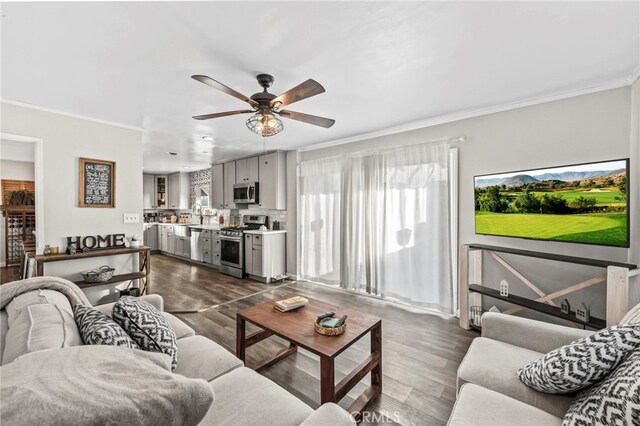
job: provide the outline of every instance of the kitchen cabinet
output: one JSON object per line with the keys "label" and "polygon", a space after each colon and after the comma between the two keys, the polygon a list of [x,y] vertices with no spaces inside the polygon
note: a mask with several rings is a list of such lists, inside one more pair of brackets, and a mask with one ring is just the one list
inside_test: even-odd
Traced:
{"label": "kitchen cabinet", "polygon": [[167,191],[168,187],[167,182],[167,176],[159,176],[155,175],[155,195],[154,199],[155,203],[155,207],[153,208],[159,209],[163,209],[167,208]]}
{"label": "kitchen cabinet", "polygon": [[217,164],[212,166],[212,202],[211,206],[215,209],[225,209],[224,190],[224,175],[223,164]]}
{"label": "kitchen cabinet", "polygon": [[176,250],[176,238],[175,233],[171,232],[167,234],[167,247],[166,252],[170,254],[175,254]]}
{"label": "kitchen cabinet", "polygon": [[168,208],[173,209],[190,209],[190,190],[189,173],[175,173],[168,176]]}
{"label": "kitchen cabinet", "polygon": [[170,245],[169,240],[169,235],[174,235],[174,227],[171,225],[159,225],[160,229],[160,251],[165,252],[170,252],[169,249]]}
{"label": "kitchen cabinet", "polygon": [[201,231],[199,242],[199,249],[202,254],[202,261],[208,264],[212,264],[212,230],[205,229]]}
{"label": "kitchen cabinet", "polygon": [[150,225],[146,227],[145,225],[143,239],[144,237],[144,245],[150,247],[151,251],[156,251],[160,249],[159,244],[159,225]]}
{"label": "kitchen cabinet", "polygon": [[259,157],[259,206],[265,209],[280,210],[286,209],[286,154],[283,152],[274,152],[272,153],[263,155]]}
{"label": "kitchen cabinet", "polygon": [[174,251],[169,253],[182,257],[190,258],[191,251],[190,242],[190,237],[174,235],[174,245],[173,247]]}
{"label": "kitchen cabinet", "polygon": [[155,176],[148,174],[143,174],[143,209],[156,209],[155,198]]}
{"label": "kitchen cabinet", "polygon": [[285,231],[268,232],[250,232],[244,232],[245,262],[245,272],[252,278],[269,283],[273,279],[285,273],[286,267],[286,235]]}
{"label": "kitchen cabinet", "polygon": [[224,176],[224,209],[233,209],[237,207],[234,202],[233,187],[236,182],[236,162],[229,162],[223,164]]}
{"label": "kitchen cabinet", "polygon": [[236,161],[236,183],[255,182],[259,182],[259,157],[252,157],[250,158],[242,159]]}
{"label": "kitchen cabinet", "polygon": [[212,265],[220,267],[220,250],[221,248],[220,231],[215,229],[212,233]]}

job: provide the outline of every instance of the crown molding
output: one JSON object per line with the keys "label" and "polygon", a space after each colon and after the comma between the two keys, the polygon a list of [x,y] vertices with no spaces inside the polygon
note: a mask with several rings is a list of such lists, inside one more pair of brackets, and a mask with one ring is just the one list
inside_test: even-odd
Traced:
{"label": "crown molding", "polygon": [[93,122],[135,131],[146,132],[146,129],[140,127],[132,126],[95,118],[62,111],[51,108],[39,106],[24,102],[0,98],[0,102],[7,104],[21,107],[46,112],[61,115],[69,117]]}
{"label": "crown molding", "polygon": [[525,100],[484,108],[469,110],[458,113],[440,116],[408,123],[377,131],[369,132],[299,148],[298,152],[312,151],[364,140],[371,139],[406,132],[434,126],[492,114],[571,98],[623,87],[630,86],[640,76],[640,65],[632,75],[600,85],[572,91],[565,92],[539,97],[530,98]]}

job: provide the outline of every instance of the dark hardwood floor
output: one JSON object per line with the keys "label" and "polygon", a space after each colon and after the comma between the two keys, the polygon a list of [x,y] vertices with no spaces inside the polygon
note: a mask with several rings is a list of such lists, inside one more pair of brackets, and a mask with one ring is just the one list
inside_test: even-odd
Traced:
{"label": "dark hardwood floor", "polygon": [[278,284],[266,284],[251,280],[241,280],[221,273],[215,269],[180,260],[173,257],[161,254],[153,254],[151,264],[151,293],[161,294],[164,298],[166,311],[175,313],[184,312],[195,312],[214,307],[220,304],[252,295],[261,292],[273,289]]}
{"label": "dark hardwood floor", "polygon": [[[347,307],[376,315],[383,319],[383,394],[366,408],[369,413],[367,424],[396,423],[406,425],[442,425],[446,423],[455,401],[455,385],[456,371],[473,338],[478,336],[477,332],[460,329],[455,319],[446,319],[417,310],[411,311],[404,306],[319,285],[303,282],[287,282],[283,284],[264,284],[249,280],[239,280],[207,267],[190,264],[164,255],[152,255],[152,292],[163,295],[167,310],[189,311],[212,307],[197,313],[176,314],[199,333],[208,337],[235,353],[236,312],[261,302],[294,294],[315,298],[338,307]],[[303,349],[296,354],[265,370],[264,374],[314,408],[320,406],[319,358]],[[335,365],[337,382],[368,356],[369,339],[365,337],[338,357]],[[247,364],[251,366],[267,359],[269,355],[284,348],[286,343],[277,337],[273,337],[247,349]],[[368,377],[339,404],[346,408],[365,386]],[[257,331],[256,327],[248,326],[247,333]]]}

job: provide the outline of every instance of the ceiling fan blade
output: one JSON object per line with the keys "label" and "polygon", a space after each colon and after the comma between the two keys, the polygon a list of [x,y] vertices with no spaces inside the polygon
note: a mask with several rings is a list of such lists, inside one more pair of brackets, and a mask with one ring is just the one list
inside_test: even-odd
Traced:
{"label": "ceiling fan blade", "polygon": [[325,92],[325,88],[313,79],[308,79],[308,80],[274,98],[271,102],[272,107],[280,108],[293,103]]}
{"label": "ceiling fan blade", "polygon": [[257,107],[258,103],[252,99],[217,81],[207,76],[201,75],[193,75],[192,78],[205,84],[209,86],[219,90],[232,96],[236,98],[246,102],[255,107]]}
{"label": "ceiling fan blade", "polygon": [[317,116],[302,113],[288,110],[282,110],[277,113],[280,115],[287,118],[319,126],[326,128],[330,128],[335,122],[335,120]]}
{"label": "ceiling fan blade", "polygon": [[234,111],[230,111],[218,113],[209,114],[203,115],[193,116],[194,119],[200,120],[204,120],[222,117],[239,114],[248,113],[253,113],[256,111],[252,110],[236,110]]}

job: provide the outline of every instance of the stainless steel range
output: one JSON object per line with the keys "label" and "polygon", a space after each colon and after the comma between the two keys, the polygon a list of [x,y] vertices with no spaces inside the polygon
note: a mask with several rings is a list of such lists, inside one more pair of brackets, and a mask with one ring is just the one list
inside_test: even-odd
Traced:
{"label": "stainless steel range", "polygon": [[220,271],[226,274],[239,278],[244,278],[244,245],[243,230],[254,230],[258,229],[262,226],[267,224],[267,215],[243,215],[243,225],[237,228],[231,228],[229,227],[221,229],[220,233],[221,251]]}

